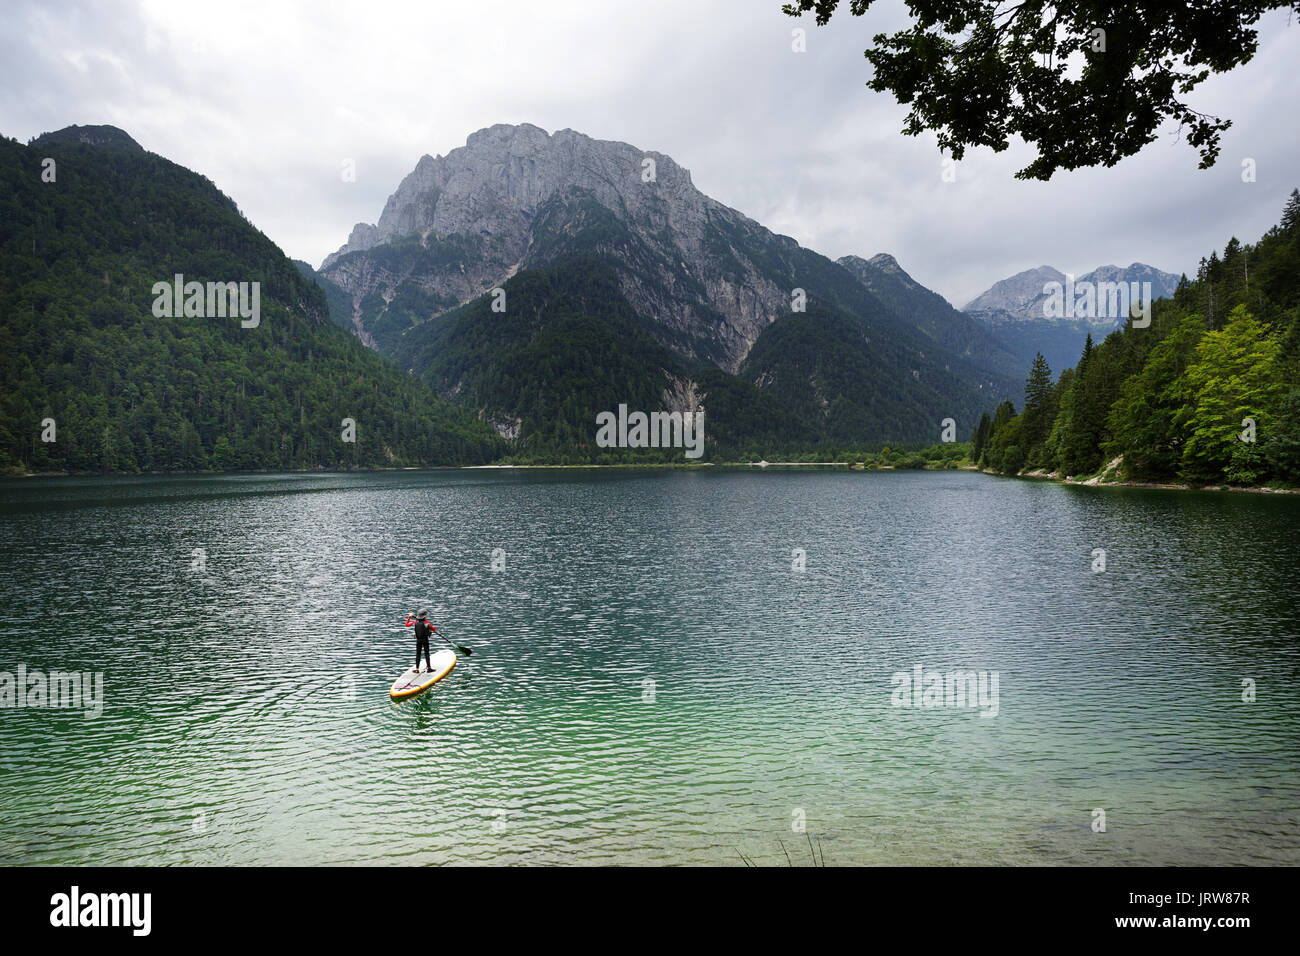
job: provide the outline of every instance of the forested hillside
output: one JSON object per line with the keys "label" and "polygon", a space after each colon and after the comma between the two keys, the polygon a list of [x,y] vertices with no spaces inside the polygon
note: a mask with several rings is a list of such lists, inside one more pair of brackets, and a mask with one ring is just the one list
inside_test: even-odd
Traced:
{"label": "forested hillside", "polygon": [[568,462],[682,461],[682,449],[602,449],[595,446],[596,414],[627,404],[630,410],[691,412],[706,408],[706,457],[714,459],[818,443],[818,429],[755,387],[716,369],[693,369],[651,337],[621,293],[613,265],[581,256],[548,269],[525,270],[503,284],[503,311],[493,311],[494,296],[487,295],[414,328],[400,338],[396,360],[429,383],[438,392],[497,425],[512,441],[512,460]]}
{"label": "forested hillside", "polygon": [[1125,327],[1095,345],[1090,338],[1075,369],[1064,372],[1053,387],[1047,363],[1039,357],[1027,383],[1025,409],[1018,415],[1009,401],[982,419],[973,436],[974,455],[983,466],[1009,475],[1039,469],[1077,478],[1105,471],[1104,477],[1203,484],[1300,483],[1300,191],[1293,191],[1279,224],[1252,246],[1233,238],[1222,251],[1203,259],[1195,281],[1183,282],[1170,299],[1156,301],[1149,328]]}
{"label": "forested hillside", "polygon": [[[107,146],[80,143],[77,136],[46,135],[29,146],[0,138],[0,468],[10,472],[38,470],[105,471],[290,468],[481,462],[497,456],[502,446],[493,431],[388,365],[328,319],[325,295],[208,180],[139,147],[118,129]],[[153,284],[170,281],[177,273],[192,282],[260,282],[260,323],[251,328],[234,318],[155,317]],[[355,420],[355,442],[343,441],[343,418]]]}
{"label": "forested hillside", "polygon": [[329,280],[321,275],[307,262],[295,259],[291,260],[302,276],[318,286],[325,295],[329,317],[340,327],[350,331],[354,329],[352,319],[352,303],[350,297]]}
{"label": "forested hillside", "polygon": [[978,411],[978,396],[964,395],[956,377],[943,368],[929,367],[899,376],[880,375],[878,369],[897,367],[905,358],[870,333],[869,327],[856,316],[833,307],[813,305],[804,313],[791,313],[777,319],[759,338],[741,368],[739,377],[755,384],[803,420],[811,422],[828,445],[844,446],[889,442],[901,436],[918,436],[937,441],[944,418],[971,422]]}

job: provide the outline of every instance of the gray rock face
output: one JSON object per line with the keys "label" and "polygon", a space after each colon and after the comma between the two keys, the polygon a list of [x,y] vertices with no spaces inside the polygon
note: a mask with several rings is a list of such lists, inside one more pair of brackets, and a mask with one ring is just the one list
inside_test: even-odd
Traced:
{"label": "gray rock face", "polygon": [[[692,186],[689,173],[664,154],[640,150],[624,143],[599,141],[568,129],[551,134],[535,126],[498,124],[470,135],[466,144],[437,159],[425,154],[389,199],[376,225],[358,224],[343,247],[324,261],[323,270],[347,252],[366,250],[391,239],[412,235],[484,234],[525,241],[528,226],[541,205],[553,195],[574,186],[591,192],[601,204],[636,222],[697,234],[706,198]],[[654,183],[643,182],[644,161],[653,160]]]}
{"label": "gray rock face", "polygon": [[967,312],[1003,312],[1028,319],[1044,317],[1041,308],[1034,314],[1034,307],[1044,299],[1043,286],[1050,282],[1065,282],[1065,275],[1053,267],[1045,265],[1031,270],[1027,270],[997,282],[989,289],[966,305],[963,310]]}
{"label": "gray rock face", "polygon": [[[1042,266],[1000,281],[966,305],[963,311],[976,315],[992,325],[1003,325],[1020,321],[1033,322],[1053,321],[1045,318],[1044,303],[1048,297],[1043,290],[1045,284],[1052,282],[1065,284],[1067,276],[1051,266]],[[1076,285],[1108,283],[1151,283],[1152,298],[1168,297],[1175,291],[1180,277],[1141,263],[1134,263],[1125,269],[1112,265],[1102,266],[1073,280]],[[1100,316],[1087,321],[1094,325],[1105,327],[1118,324],[1113,317]]]}
{"label": "gray rock face", "polygon": [[[360,302],[377,294],[388,304],[405,289],[415,289],[437,302],[422,314],[403,315],[402,322],[419,322],[492,289],[520,269],[544,266],[565,254],[594,253],[622,260],[622,291],[663,343],[683,355],[734,371],[764,327],[789,308],[791,290],[771,268],[754,264],[774,248],[785,257],[798,245],[704,195],[692,185],[689,172],[666,155],[622,143],[596,140],[568,129],[549,134],[534,125],[496,125],[476,132],[444,157],[423,156],[387,202],[377,224],[357,224],[343,247],[326,258],[320,270]],[[403,243],[420,245],[413,255],[381,256],[383,246],[401,247]]]}
{"label": "gray rock face", "polygon": [[1181,276],[1163,272],[1143,263],[1134,263],[1124,269],[1113,265],[1102,266],[1081,277],[1076,281],[1087,281],[1098,284],[1105,282],[1143,283],[1150,282],[1154,298],[1171,297],[1176,290]]}

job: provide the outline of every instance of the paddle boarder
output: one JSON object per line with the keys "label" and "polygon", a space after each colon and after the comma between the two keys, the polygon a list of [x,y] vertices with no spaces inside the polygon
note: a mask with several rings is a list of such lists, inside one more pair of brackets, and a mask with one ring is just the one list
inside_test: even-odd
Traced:
{"label": "paddle boarder", "polygon": [[413,616],[408,615],[405,626],[414,626],[414,631],[417,642],[415,666],[419,673],[419,660],[422,650],[426,663],[426,670],[431,671],[432,667],[430,659],[430,635],[436,632],[436,628],[428,623],[428,609],[421,609]]}

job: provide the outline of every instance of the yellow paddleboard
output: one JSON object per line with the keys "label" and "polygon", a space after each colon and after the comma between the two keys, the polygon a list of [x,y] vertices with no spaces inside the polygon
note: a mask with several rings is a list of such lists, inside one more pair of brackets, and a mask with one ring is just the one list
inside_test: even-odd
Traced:
{"label": "yellow paddleboard", "polygon": [[433,668],[427,670],[422,663],[419,669],[412,667],[399,676],[390,689],[390,696],[394,699],[402,699],[413,696],[427,689],[451,672],[457,661],[456,653],[449,649],[442,649],[433,654],[430,659]]}

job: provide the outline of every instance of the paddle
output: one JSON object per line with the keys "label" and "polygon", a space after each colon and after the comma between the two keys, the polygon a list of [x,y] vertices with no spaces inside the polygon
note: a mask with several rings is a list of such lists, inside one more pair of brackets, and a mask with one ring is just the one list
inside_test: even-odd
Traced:
{"label": "paddle", "polygon": [[457,651],[467,657],[471,655],[472,651],[470,648],[458,645],[452,641],[435,628],[433,628],[435,634],[437,634]]}

